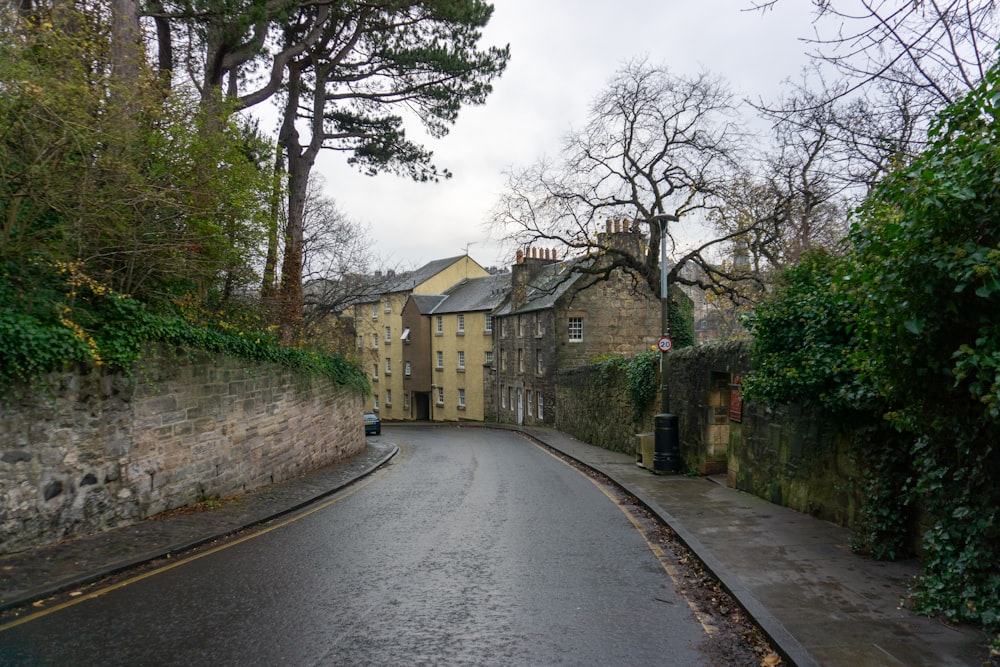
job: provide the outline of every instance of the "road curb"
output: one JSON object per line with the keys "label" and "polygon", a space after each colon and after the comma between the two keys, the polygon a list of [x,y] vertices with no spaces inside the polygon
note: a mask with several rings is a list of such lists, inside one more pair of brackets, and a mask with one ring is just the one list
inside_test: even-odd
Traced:
{"label": "road curb", "polygon": [[516,428],[501,428],[497,430],[515,431],[534,441],[557,451],[580,464],[608,478],[638,500],[648,510],[671,528],[685,545],[755,622],[782,658],[790,664],[799,667],[819,667],[820,663],[807,650],[750,592],[738,577],[732,573],[689,531],[674,517],[655,502],[599,466],[583,461],[534,433],[530,433]]}

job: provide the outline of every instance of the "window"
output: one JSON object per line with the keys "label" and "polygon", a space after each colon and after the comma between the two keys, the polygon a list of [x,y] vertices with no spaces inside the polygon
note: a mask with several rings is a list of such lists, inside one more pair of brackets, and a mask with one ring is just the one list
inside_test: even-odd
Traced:
{"label": "window", "polygon": [[458,359],[458,370],[464,370],[465,366],[465,356],[464,351],[457,351]]}
{"label": "window", "polygon": [[537,395],[537,418],[542,420],[543,416],[543,396],[540,392]]}
{"label": "window", "polygon": [[465,329],[465,323],[464,314],[459,314],[457,317],[457,333],[464,333]]}
{"label": "window", "polygon": [[577,317],[569,317],[569,341],[574,342],[583,341],[583,318]]}
{"label": "window", "polygon": [[513,391],[512,387],[508,386],[507,390],[508,398],[508,403],[511,410],[515,410],[515,406],[513,398]]}
{"label": "window", "polygon": [[391,327],[387,326],[385,328],[385,340],[386,344],[391,343]]}
{"label": "window", "polygon": [[536,337],[543,337],[543,328],[542,319],[540,315],[536,315]]}
{"label": "window", "polygon": [[392,405],[392,397],[391,390],[387,389],[385,395],[385,403],[386,407],[388,407]]}
{"label": "window", "polygon": [[389,296],[386,296],[384,300],[384,310],[387,314],[391,312],[391,300]]}
{"label": "window", "polygon": [[378,304],[373,302],[372,307],[372,319],[377,321],[378,317]]}
{"label": "window", "polygon": [[506,408],[507,406],[505,387],[501,384],[500,391],[500,399],[502,408]]}
{"label": "window", "polygon": [[379,400],[377,395],[373,395],[373,410],[378,412],[379,408]]}
{"label": "window", "polygon": [[363,348],[363,336],[359,335],[357,338],[357,347],[359,350]]}
{"label": "window", "polygon": [[444,391],[443,387],[437,387],[437,403],[440,407],[444,405]]}
{"label": "window", "polygon": [[372,335],[373,343],[373,348],[378,350],[379,344],[378,334],[374,334]]}
{"label": "window", "polygon": [[506,371],[506,351],[502,349],[499,351],[500,359],[500,367],[501,371]]}
{"label": "window", "polygon": [[517,352],[518,366],[518,371],[523,374],[524,371],[524,360],[523,349],[518,348]]}
{"label": "window", "polygon": [[485,332],[492,333],[493,329],[493,316],[487,315],[485,318]]}
{"label": "window", "polygon": [[518,316],[517,321],[518,333],[518,337],[524,337],[524,320],[522,316]]}
{"label": "window", "polygon": [[410,342],[410,328],[406,327],[403,331],[401,335],[401,340],[408,343]]}
{"label": "window", "polygon": [[459,409],[463,409],[466,407],[465,398],[465,389],[458,389],[458,405]]}
{"label": "window", "polygon": [[439,315],[435,319],[436,325],[436,335],[443,335],[443,317]]}
{"label": "window", "polygon": [[507,334],[507,318],[501,318],[500,323],[500,338],[506,338]]}
{"label": "window", "polygon": [[392,370],[391,367],[391,359],[387,357],[386,360],[385,370],[385,374],[386,376],[391,375]]}
{"label": "window", "polygon": [[377,364],[373,364],[373,381],[378,381],[379,376],[378,371],[378,364],[376,363]]}
{"label": "window", "polygon": [[532,391],[528,390],[526,394],[526,408],[528,416],[532,416],[532,409],[533,402]]}
{"label": "window", "polygon": [[443,355],[443,351],[436,351],[436,369],[443,369],[444,364]]}
{"label": "window", "polygon": [[409,361],[405,361],[404,364],[404,374],[407,378],[411,376],[411,362]]}
{"label": "window", "polygon": [[485,365],[492,366],[493,362],[493,352],[491,351],[486,351],[485,354]]}
{"label": "window", "polygon": [[536,348],[536,374],[542,375],[543,371],[543,362],[542,351],[540,348]]}
{"label": "window", "polygon": [[409,410],[410,406],[410,396],[408,392],[404,393],[403,404],[403,409],[407,411]]}

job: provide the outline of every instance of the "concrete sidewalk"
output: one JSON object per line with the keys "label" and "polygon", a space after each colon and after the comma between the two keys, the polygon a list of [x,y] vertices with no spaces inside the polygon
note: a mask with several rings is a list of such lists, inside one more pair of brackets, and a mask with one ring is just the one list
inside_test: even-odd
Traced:
{"label": "concrete sidewalk", "polygon": [[989,665],[988,635],[968,627],[953,627],[900,608],[900,601],[920,564],[914,560],[892,563],[873,561],[850,552],[851,531],[725,486],[723,480],[675,475],[656,475],[636,465],[635,457],[594,447],[551,429],[523,428],[524,433],[613,479],[672,527],[677,534],[757,622],[786,660],[802,667],[810,665],[862,667],[976,666]]}
{"label": "concrete sidewalk", "polygon": [[[654,474],[636,466],[634,457],[588,445],[553,429],[512,428],[573,458],[613,479],[672,527],[678,535],[758,623],[788,664],[863,667],[990,665],[986,633],[948,626],[899,608],[900,599],[918,568],[917,562],[876,563],[850,553],[850,531],[737,491],[707,478]],[[69,590],[160,557],[174,554],[292,511],[331,494],[377,469],[397,453],[388,424],[381,439],[370,439],[366,452],[347,461],[243,496],[216,509],[190,514],[181,513],[27,552],[0,557],[0,610],[10,609]]]}

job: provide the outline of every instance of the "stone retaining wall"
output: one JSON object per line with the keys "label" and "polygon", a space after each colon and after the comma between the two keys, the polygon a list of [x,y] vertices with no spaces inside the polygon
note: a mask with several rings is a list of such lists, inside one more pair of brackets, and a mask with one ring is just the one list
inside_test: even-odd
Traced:
{"label": "stone retaining wall", "polygon": [[[820,412],[790,405],[772,409],[751,402],[743,403],[737,380],[750,370],[747,341],[703,345],[671,352],[668,356],[668,376],[669,412],[677,415],[680,447],[686,468],[701,474],[726,473],[729,485],[779,504],[851,527],[861,506],[858,474],[850,454],[851,438]],[[634,452],[635,434],[653,430],[653,416],[659,409],[659,396],[652,400],[639,423],[634,423],[623,373],[594,365],[559,374],[557,381],[557,428],[580,439],[611,450]]]}
{"label": "stone retaining wall", "polygon": [[130,379],[121,374],[83,371],[50,376],[46,390],[8,397],[0,407],[0,554],[16,551],[133,522],[158,513],[204,500],[230,496],[293,477],[354,455],[363,449],[362,399],[356,390],[334,385],[324,378],[306,378],[281,367],[195,353],[157,353]]}

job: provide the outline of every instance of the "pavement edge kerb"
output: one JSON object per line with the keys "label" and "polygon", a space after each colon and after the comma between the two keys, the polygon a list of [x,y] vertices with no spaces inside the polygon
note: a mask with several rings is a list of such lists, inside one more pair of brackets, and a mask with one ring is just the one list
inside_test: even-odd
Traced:
{"label": "pavement edge kerb", "polygon": [[755,622],[777,651],[789,663],[797,667],[819,667],[819,663],[808,651],[750,592],[737,577],[712,555],[704,545],[673,516],[641,492],[615,477],[599,465],[587,463],[552,443],[544,440],[540,435],[522,430],[501,427],[497,430],[515,430],[531,440],[556,450],[580,464],[608,478],[638,500],[643,506],[672,529],[681,541],[698,559]]}
{"label": "pavement edge kerb", "polygon": [[81,576],[77,576],[57,581],[45,588],[33,591],[29,594],[0,602],[0,612],[27,605],[39,600],[90,584],[158,559],[172,557],[182,553],[297,511],[320,500],[330,496],[366,477],[381,467],[398,454],[400,448],[391,442],[391,447],[388,452],[355,475],[307,499],[276,511],[259,516],[238,526],[183,542],[179,542],[159,549],[108,564],[104,567]]}

